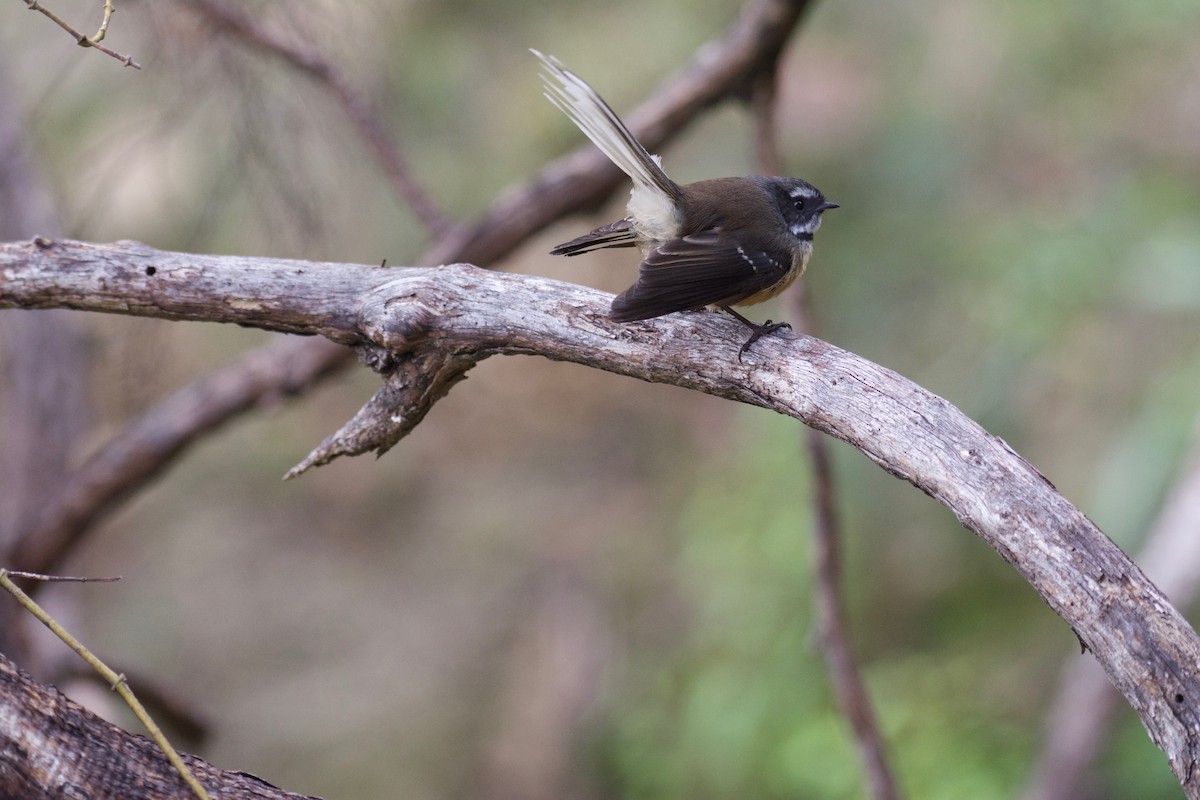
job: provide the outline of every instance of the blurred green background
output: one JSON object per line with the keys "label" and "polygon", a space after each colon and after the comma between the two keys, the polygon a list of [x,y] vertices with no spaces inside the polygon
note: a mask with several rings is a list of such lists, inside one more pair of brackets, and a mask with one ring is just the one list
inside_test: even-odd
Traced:
{"label": "blurred green background", "polygon": [[[303,398],[243,419],[214,436],[93,534],[66,572],[125,575],[123,583],[53,592],[52,601],[83,598],[77,632],[119,668],[137,668],[202,712],[213,731],[200,753],[224,768],[249,770],[289,789],[335,797],[864,797],[865,790],[846,721],[838,714],[812,633],[809,473],[798,425],[755,409],[540,359],[496,358],[485,363],[385,458],[342,460],[286,484],[278,478],[372,394],[378,378],[358,367]],[[1011,444],[1128,551],[1136,551],[1191,440],[1200,374],[1200,11],[1196,2],[914,0],[891,4],[818,2],[787,51],[780,86],[780,135],[787,172],[810,179],[843,207],[827,216],[806,281],[821,336],[936,391]],[[166,249],[392,264],[412,263],[426,242],[327,91],[278,62],[213,34],[183,2],[120,2],[107,43],[143,63],[139,73],[73,45],[63,32],[15,2],[0,9],[0,62],[31,118],[30,136],[59,200],[68,236],[98,241],[132,238]],[[1001,559],[934,502],[843,445],[833,445],[854,639],[902,785],[912,798],[1013,798],[1028,779],[1060,664],[1080,656],[1073,633]],[[584,139],[542,96],[529,46],[557,55],[625,111],[735,17],[739,4],[714,0],[304,2],[247,4],[267,26],[312,43],[373,97],[432,195],[455,217],[471,220],[502,190]],[[97,445],[162,395],[272,337],[218,326],[94,317]],[[663,152],[667,169],[680,181],[753,172],[751,120],[743,107],[722,105]],[[602,215],[564,220],[497,267],[621,290],[635,274],[628,252],[552,260],[549,247],[621,214],[619,196]],[[1166,761],[1125,708],[1113,744],[1094,774],[1097,797],[1178,798]],[[98,5],[61,0],[58,12],[93,27]]]}

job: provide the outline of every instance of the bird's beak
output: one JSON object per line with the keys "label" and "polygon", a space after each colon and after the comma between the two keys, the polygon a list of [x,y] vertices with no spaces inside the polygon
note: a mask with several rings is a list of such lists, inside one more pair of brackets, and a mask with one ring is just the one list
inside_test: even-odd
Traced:
{"label": "bird's beak", "polygon": [[837,202],[825,201],[818,209],[818,211],[823,211],[825,210],[839,208],[840,206]]}

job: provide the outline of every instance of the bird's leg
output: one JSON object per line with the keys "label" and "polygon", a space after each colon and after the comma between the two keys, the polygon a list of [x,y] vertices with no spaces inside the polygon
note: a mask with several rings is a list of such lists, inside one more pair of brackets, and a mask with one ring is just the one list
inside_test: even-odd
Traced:
{"label": "bird's leg", "polygon": [[752,330],[752,334],[740,349],[738,355],[739,363],[746,351],[761,337],[781,329],[791,329],[791,325],[786,322],[774,322],[770,319],[761,324],[752,322],[729,306],[720,307]]}

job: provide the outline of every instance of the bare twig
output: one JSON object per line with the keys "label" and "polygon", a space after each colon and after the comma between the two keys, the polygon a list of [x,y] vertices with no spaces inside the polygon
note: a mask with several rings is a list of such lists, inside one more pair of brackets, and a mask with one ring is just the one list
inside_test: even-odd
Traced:
{"label": "bare twig", "polygon": [[[812,467],[815,512],[813,535],[814,579],[813,590],[820,644],[832,686],[841,708],[849,722],[872,796],[880,800],[899,800],[901,794],[887,759],[886,750],[870,698],[850,643],[849,627],[843,601],[840,548],[841,532],[836,506],[836,494],[827,438],[813,428],[804,428],[804,439]],[[755,122],[755,158],[763,175],[778,175],[783,173],[775,126],[778,68],[762,71],[755,82],[751,98]],[[794,329],[801,334],[815,335],[808,304],[810,294],[803,285],[792,293],[795,325]]]}
{"label": "bare twig", "polygon": [[[667,383],[783,413],[850,444],[884,468],[947,506],[1018,571],[1091,650],[1140,718],[1190,798],[1200,798],[1200,638],[1135,564],[1025,460],[946,401],[878,365],[814,338],[779,332],[758,341],[743,365],[735,358],[745,335],[737,321],[704,311],[624,324],[609,320],[607,293],[530,276],[500,273],[464,265],[408,269],[170,253],[129,242],[103,245],[43,241],[0,245],[0,306],[61,307],[166,318],[233,322],[267,329],[318,334],[340,343],[361,343],[375,368],[390,374],[405,365],[429,364],[431,371],[410,370],[409,379],[421,382],[398,400],[408,405],[388,408],[382,391],[359,425],[358,452],[386,450],[444,393],[446,381],[492,355],[542,355],[648,381]],[[324,452],[325,460],[353,450]]]}
{"label": "bare twig", "polygon": [[102,22],[96,34],[89,39],[94,46],[105,38],[111,18],[115,10],[113,0],[105,0]]}
{"label": "bare twig", "polygon": [[410,207],[432,238],[436,240],[447,232],[453,224],[416,178],[399,145],[391,135],[367,96],[355,89],[347,76],[314,47],[304,47],[287,41],[258,23],[250,13],[219,0],[193,0],[191,7],[200,11],[210,23],[262,51],[282,59],[328,87],[371,150],[397,196]]}
{"label": "bare twig", "polygon": [[104,583],[117,582],[121,580],[120,576],[114,577],[65,576],[63,576],[16,570],[6,570],[6,574],[12,577],[47,582],[63,582],[78,583],[99,582]]}
{"label": "bare twig", "polygon": [[[212,725],[199,706],[205,702],[201,697],[169,688],[161,675],[142,672],[135,666],[118,665],[130,684],[138,686],[138,697],[154,718],[170,730],[176,739],[189,748],[201,747],[212,733]],[[80,668],[64,673],[64,680],[71,679],[98,682],[99,677]]]}
{"label": "bare twig", "polygon": [[100,43],[106,35],[110,19],[114,10],[111,0],[105,0],[104,15],[100,28],[94,36],[89,37],[81,33],[60,17],[42,5],[40,0],[24,0],[29,10],[38,11],[69,33],[79,46],[86,47],[91,47],[119,61],[125,66],[141,70],[141,65],[133,60],[131,56],[122,55]]}

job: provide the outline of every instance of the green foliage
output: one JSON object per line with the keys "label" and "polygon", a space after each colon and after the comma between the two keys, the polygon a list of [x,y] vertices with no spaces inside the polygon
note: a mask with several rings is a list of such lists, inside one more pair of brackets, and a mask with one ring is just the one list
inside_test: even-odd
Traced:
{"label": "green foliage", "polygon": [[[809,556],[808,487],[798,431],[774,420],[760,421],[747,415],[745,446],[704,471],[681,525],[688,534],[681,579],[694,605],[694,620],[679,650],[636,670],[635,688],[617,713],[603,745],[608,766],[627,797],[852,798],[862,796],[862,775],[848,727],[828,689],[828,678],[813,635]],[[870,550],[869,565],[848,581],[856,612],[852,624],[861,639],[873,639],[875,626],[890,616],[925,615],[932,636],[912,636],[884,647],[863,647],[866,674],[902,784],[915,796],[939,798],[1010,798],[1022,779],[1034,742],[1029,722],[1039,711],[1029,698],[1009,699],[1031,664],[1004,654],[1028,641],[1027,617],[1053,617],[1031,594],[999,611],[993,602],[998,587],[1017,588],[1005,569],[981,570],[970,594],[953,585],[918,609],[868,586],[882,551]],[[974,557],[995,566],[996,557],[980,547]],[[951,536],[967,537],[955,524],[942,525]],[[864,541],[861,531],[846,531],[848,542]],[[1069,631],[1055,630],[1060,644],[1069,642]],[[1054,664],[1059,653],[1049,652],[1042,665]]]}

